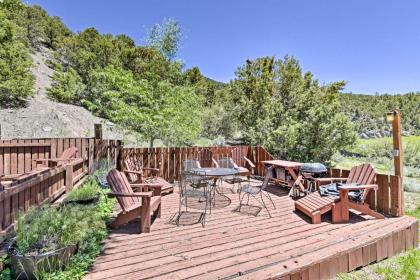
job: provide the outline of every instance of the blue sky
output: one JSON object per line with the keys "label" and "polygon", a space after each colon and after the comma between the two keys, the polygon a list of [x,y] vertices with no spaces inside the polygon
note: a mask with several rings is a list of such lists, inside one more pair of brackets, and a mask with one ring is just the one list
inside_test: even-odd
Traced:
{"label": "blue sky", "polygon": [[132,37],[139,44],[143,44],[147,29],[155,23],[161,22],[163,18],[174,18],[180,22],[184,33],[179,58],[183,60],[187,67],[198,66],[204,75],[217,80],[226,82],[234,77],[234,71],[248,59],[269,55],[281,57],[287,54],[295,56],[300,62],[304,70],[309,70],[322,82],[344,80],[348,82],[346,91],[361,93],[401,93],[420,90],[420,1],[412,0],[403,1],[393,0],[349,0],[345,1],[297,0],[177,0],[122,0],[118,1],[80,0],[65,1],[51,0],[31,0],[26,2],[39,4],[51,14],[61,17],[66,25],[74,31],[80,31],[93,26],[103,33],[119,34],[124,33]]}

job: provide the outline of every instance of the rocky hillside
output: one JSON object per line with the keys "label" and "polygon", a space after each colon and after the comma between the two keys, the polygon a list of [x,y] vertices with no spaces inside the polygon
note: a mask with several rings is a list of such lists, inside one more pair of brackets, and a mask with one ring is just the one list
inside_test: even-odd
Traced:
{"label": "rocky hillside", "polygon": [[130,136],[110,121],[96,117],[89,111],[82,107],[53,101],[46,95],[46,89],[50,87],[53,70],[47,66],[46,62],[49,57],[50,53],[48,49],[43,49],[31,55],[34,61],[34,66],[32,70],[36,80],[35,85],[36,94],[30,99],[25,107],[16,109],[8,109],[0,108],[1,139],[18,138],[66,137],[92,137],[94,132],[93,129],[95,123],[102,123],[105,138],[116,139],[128,138],[130,141]]}

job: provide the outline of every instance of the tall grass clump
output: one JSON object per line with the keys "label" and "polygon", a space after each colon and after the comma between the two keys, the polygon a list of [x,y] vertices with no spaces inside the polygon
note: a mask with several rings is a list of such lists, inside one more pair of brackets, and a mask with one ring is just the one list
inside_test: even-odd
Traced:
{"label": "tall grass clump", "polygon": [[[63,248],[69,245],[77,245],[78,249],[77,253],[69,258],[65,266],[51,266],[47,269],[43,266],[35,267],[35,275],[37,279],[81,279],[89,267],[100,253],[103,239],[107,236],[108,232],[106,224],[112,212],[116,200],[107,198],[108,189],[100,189],[100,188],[94,177],[89,177],[85,183],[77,190],[70,193],[72,199],[84,199],[93,195],[99,195],[99,199],[97,203],[88,205],[72,204],[64,204],[58,207],[52,207],[48,205],[35,209],[30,209],[28,213],[19,217],[17,223],[15,242],[15,252],[19,254],[28,256],[41,254]],[[7,279],[7,271],[0,273],[1,277]]]}
{"label": "tall grass clump", "polygon": [[87,200],[92,199],[98,196],[100,191],[100,190],[99,186],[94,177],[90,176],[86,179],[86,180],[84,184],[80,187],[70,192],[69,193],[66,198],[66,201],[70,201]]}

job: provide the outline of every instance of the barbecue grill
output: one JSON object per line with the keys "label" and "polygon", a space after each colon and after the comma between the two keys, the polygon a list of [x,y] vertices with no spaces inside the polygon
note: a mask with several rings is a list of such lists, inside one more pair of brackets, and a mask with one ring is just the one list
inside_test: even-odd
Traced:
{"label": "barbecue grill", "polygon": [[302,167],[301,166],[300,171],[302,174],[309,174],[314,178],[319,178],[324,176],[327,174],[327,170],[326,166],[320,163],[304,163]]}
{"label": "barbecue grill", "polygon": [[300,169],[300,173],[303,179],[306,180],[307,184],[307,188],[306,193],[312,192],[312,190],[316,188],[315,180],[313,179],[323,177],[327,174],[327,170],[326,166],[320,163],[304,163]]}

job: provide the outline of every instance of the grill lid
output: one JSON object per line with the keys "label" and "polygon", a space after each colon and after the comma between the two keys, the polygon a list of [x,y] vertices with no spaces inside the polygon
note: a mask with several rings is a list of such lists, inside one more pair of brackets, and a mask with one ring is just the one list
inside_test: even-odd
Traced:
{"label": "grill lid", "polygon": [[323,173],[327,172],[327,170],[326,166],[320,163],[304,163],[300,170],[302,171],[300,172],[311,173],[316,174]]}

